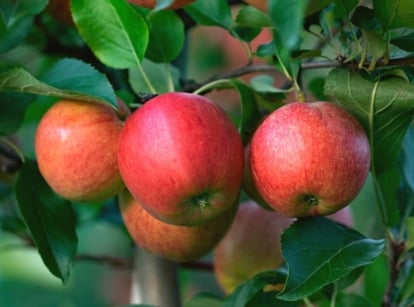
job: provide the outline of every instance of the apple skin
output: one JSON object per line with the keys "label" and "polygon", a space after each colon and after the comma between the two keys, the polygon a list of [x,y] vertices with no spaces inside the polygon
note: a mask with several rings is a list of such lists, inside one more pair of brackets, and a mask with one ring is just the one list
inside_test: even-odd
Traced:
{"label": "apple skin", "polygon": [[348,205],[359,193],[368,175],[370,163],[370,147],[368,139],[363,128],[352,115],[339,106],[328,102],[312,102],[308,103],[294,102],[281,107],[268,116],[256,130],[251,140],[250,163],[254,182],[260,194],[270,207],[291,217],[301,217],[319,215],[329,215]]}
{"label": "apple skin", "polygon": [[99,202],[116,195],[123,186],[117,163],[117,142],[123,123],[118,117],[116,110],[110,106],[98,103],[69,100],[60,100],[51,106],[42,118],[36,130],[35,139],[35,151],[40,172],[46,181],[55,192],[63,197],[72,201],[83,202]]}
{"label": "apple skin", "polygon": [[268,11],[267,10],[267,0],[245,0],[243,1],[250,5],[264,12]]}
{"label": "apple skin", "polygon": [[205,97],[192,94],[175,92],[162,94],[148,101],[128,118],[121,132],[118,148],[118,162],[121,174],[127,188],[142,206],[154,216],[167,223],[186,226],[199,225],[223,213],[233,206],[240,194],[244,160],[242,140],[236,128],[223,110]]}
{"label": "apple skin", "polygon": [[216,218],[198,226],[181,226],[169,224],[161,221],[150,214],[135,200],[126,189],[119,194],[119,201],[122,217],[127,230],[137,245],[146,250],[156,255],[170,260],[176,262],[190,262],[198,259],[210,252],[226,234],[233,221],[238,208],[237,202],[228,211],[224,212]]}
{"label": "apple skin", "polygon": [[230,229],[225,236],[214,249],[213,254],[213,265],[215,277],[219,285],[226,294],[230,294],[238,286],[257,274],[264,271],[276,269],[283,263],[280,240],[281,235],[286,228],[290,225],[293,220],[277,212],[266,210],[259,206],[256,202],[249,200],[240,204],[237,214]]}
{"label": "apple skin", "polygon": [[[147,8],[154,8],[156,4],[157,1],[155,0],[129,0],[127,1],[135,5],[141,6]],[[172,9],[177,9],[182,7],[195,1],[196,0],[176,0],[172,2],[172,4],[167,8]]]}

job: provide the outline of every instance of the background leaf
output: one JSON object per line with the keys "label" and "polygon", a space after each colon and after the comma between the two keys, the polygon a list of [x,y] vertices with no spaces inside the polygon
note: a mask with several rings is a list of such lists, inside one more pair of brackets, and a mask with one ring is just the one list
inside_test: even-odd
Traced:
{"label": "background leaf", "polygon": [[59,61],[47,71],[43,77],[43,82],[33,76],[28,72],[22,68],[14,68],[4,72],[0,73],[0,91],[11,91],[21,93],[60,97],[71,99],[109,103],[117,107],[115,95],[111,85],[105,76],[96,70],[90,65],[75,59],[64,59]]}
{"label": "background leaf", "polygon": [[47,0],[21,0],[19,1],[5,0],[0,1],[0,53],[7,51],[18,45],[26,36],[31,29],[33,22],[34,16],[42,11],[46,6],[48,2]]}
{"label": "background leaf", "polygon": [[231,10],[228,1],[216,0],[210,0],[208,1],[196,1],[193,3],[188,5],[184,8],[187,13],[200,25],[213,26],[218,26],[229,30],[232,24],[232,19]]}
{"label": "background leaf", "polygon": [[[285,300],[297,300],[309,296],[326,285],[338,280],[348,274],[355,269],[371,263],[382,251],[384,247],[384,240],[377,240],[369,239],[352,229],[324,217],[313,217],[295,221],[284,233],[281,238],[283,255],[288,267],[288,275],[284,290],[278,297]],[[322,241],[316,234],[324,234]]]}
{"label": "background leaf", "polygon": [[74,21],[78,29],[80,34],[98,58],[101,61],[106,65],[115,68],[129,68],[139,65],[143,58],[148,44],[149,36],[149,30],[144,18],[124,0],[73,0],[71,3],[71,9]]}
{"label": "background leaf", "polygon": [[414,27],[414,2],[411,0],[401,0],[397,1],[393,0],[373,0],[373,6],[375,13],[378,17],[382,24],[384,29],[391,29],[401,27]]}
{"label": "background leaf", "polygon": [[52,274],[61,279],[63,283],[68,281],[70,274],[72,261],[76,253],[77,243],[77,237],[75,229],[75,215],[69,203],[56,195],[50,188],[44,180],[39,171],[35,162],[27,159],[20,171],[16,184],[16,195],[20,211],[36,245],[43,261]]}
{"label": "background leaf", "polygon": [[25,114],[26,107],[37,98],[33,95],[20,93],[6,92],[0,92],[0,135],[8,135],[14,132],[19,128],[23,121]]}
{"label": "background leaf", "polygon": [[150,60],[154,62],[163,62],[168,63],[175,59],[180,53],[184,45],[184,26],[182,21],[174,11],[166,10],[155,12],[148,15],[148,20],[150,31],[150,35],[149,44],[145,56]]}

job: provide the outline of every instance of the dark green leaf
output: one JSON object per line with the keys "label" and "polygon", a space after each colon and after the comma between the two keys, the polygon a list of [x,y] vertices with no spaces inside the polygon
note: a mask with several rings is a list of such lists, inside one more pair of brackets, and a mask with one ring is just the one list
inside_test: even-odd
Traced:
{"label": "dark green leaf", "polygon": [[407,231],[407,239],[406,243],[407,245],[407,249],[409,249],[414,248],[414,216],[410,216],[412,217],[407,217],[404,222],[405,227]]}
{"label": "dark green leaf", "polygon": [[352,294],[340,293],[337,298],[335,304],[336,302],[336,306],[345,307],[373,307],[373,305],[364,297],[360,295]]}
{"label": "dark green leaf", "polygon": [[232,24],[232,19],[231,10],[228,1],[216,0],[209,0],[207,1],[197,1],[193,3],[186,6],[185,10],[197,23],[201,25],[212,26],[218,26],[229,30]]}
{"label": "dark green leaf", "polygon": [[108,66],[120,69],[134,67],[140,64],[144,56],[148,44],[149,36],[149,30],[144,18],[131,6],[126,1],[112,0],[73,0],[71,3],[71,8],[74,21],[82,37],[101,61]]}
{"label": "dark green leaf", "polygon": [[285,305],[277,305],[279,301],[279,303],[284,304],[276,299],[276,294],[283,286],[284,280],[285,282],[286,275],[280,271],[268,271],[266,272],[260,273],[253,277],[243,284],[238,287],[228,298],[224,303],[223,307],[232,307],[247,306],[254,299],[258,299],[257,295],[261,294],[265,295],[264,291],[265,287],[269,287],[274,290],[267,290],[272,293],[275,306],[283,306]]}
{"label": "dark green leaf", "polygon": [[148,48],[145,55],[148,59],[154,62],[163,62],[168,63],[175,59],[180,53],[184,45],[184,26],[182,21],[174,11],[158,11],[148,15],[148,19],[150,30],[150,38]]}
{"label": "dark green leaf", "polygon": [[411,0],[401,0],[397,1],[393,0],[373,0],[373,7],[376,15],[380,20],[385,30],[390,29],[402,27],[414,28],[414,2]]}
{"label": "dark green leaf", "polygon": [[20,172],[16,184],[16,195],[20,211],[42,258],[44,263],[52,274],[61,279],[64,284],[68,281],[70,274],[72,261],[76,253],[77,243],[77,238],[75,228],[76,219],[72,208],[69,203],[56,195],[50,188],[44,180],[39,171],[35,162],[30,160],[27,160]]}
{"label": "dark green leaf", "polygon": [[363,284],[362,288],[365,297],[371,302],[372,306],[381,306],[382,299],[386,291],[387,286],[389,279],[389,269],[388,258],[385,254],[381,254],[374,262],[366,267],[363,280]]}
{"label": "dark green leaf", "polygon": [[[357,268],[367,265],[373,262],[383,250],[384,246],[384,240],[375,240],[367,238],[354,230],[324,217],[313,217],[298,220],[293,223],[284,233],[281,238],[283,255],[288,267],[288,275],[284,291],[277,296],[281,299],[292,301],[301,299],[309,296],[328,284],[337,281]],[[323,234],[323,240],[321,240],[321,234]]]}
{"label": "dark green leaf", "polygon": [[306,15],[310,15],[319,11],[326,7],[333,2],[335,2],[335,0],[309,0],[307,6],[306,11]]}
{"label": "dark green leaf", "polygon": [[244,27],[257,28],[270,27],[272,24],[268,14],[266,14],[260,10],[252,6],[243,6],[238,12],[235,21],[237,26]]}
{"label": "dark green leaf", "polygon": [[268,0],[269,15],[276,30],[276,44],[288,50],[292,50],[297,48],[301,38],[301,35],[307,2],[306,0],[290,1],[292,0]]}
{"label": "dark green leaf", "polygon": [[19,1],[3,0],[0,3],[0,53],[7,51],[14,47],[22,41],[30,30],[33,23],[34,16],[42,11],[47,4],[48,0],[23,0]]}
{"label": "dark green leaf", "polygon": [[0,92],[0,135],[8,135],[16,131],[20,126],[23,121],[25,114],[26,107],[35,99],[35,96],[21,93],[4,92]]}
{"label": "dark green leaf", "polygon": [[412,33],[407,35],[395,37],[396,38],[391,39],[391,43],[400,48],[406,51],[414,51],[414,33]]}
{"label": "dark green leaf", "polygon": [[390,77],[383,80],[372,81],[363,77],[358,73],[339,68],[331,71],[326,79],[325,90],[325,95],[333,101],[341,105],[354,115],[359,120],[366,130],[371,142],[373,150],[372,154],[374,161],[374,165],[377,175],[396,164],[401,148],[401,142],[411,121],[414,110],[414,85],[399,77]]}
{"label": "dark green leaf", "polygon": [[75,59],[64,59],[59,61],[47,71],[41,80],[35,78],[28,72],[22,68],[16,68],[0,73],[0,91],[12,91],[21,93],[60,97],[64,98],[109,103],[117,107],[115,94],[106,76],[97,71],[90,65]]}

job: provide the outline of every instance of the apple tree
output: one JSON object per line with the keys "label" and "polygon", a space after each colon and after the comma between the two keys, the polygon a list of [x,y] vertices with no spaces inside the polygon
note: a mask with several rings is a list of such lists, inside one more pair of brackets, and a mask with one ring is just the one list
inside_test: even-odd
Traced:
{"label": "apple tree", "polygon": [[[73,270],[82,261],[134,271],[125,288],[133,290],[121,299],[95,305],[175,306],[412,306],[414,302],[414,143],[414,3],[410,0],[297,0],[227,1],[219,0],[172,1],[78,0],[1,0],[0,5],[0,223],[0,273],[6,269],[1,257],[10,252],[10,247],[27,247],[39,255],[44,269],[66,287],[75,277],[86,278],[87,272]],[[257,273],[254,262],[242,265],[252,267],[253,275],[240,281],[230,292],[218,287],[213,270],[220,257],[213,258],[214,247],[237,219],[225,218],[209,225],[194,225],[191,214],[174,216],[181,224],[164,226],[163,231],[156,231],[159,220],[149,222],[149,217],[127,216],[119,207],[122,178],[112,174],[118,164],[129,173],[131,156],[115,153],[122,123],[156,98],[174,92],[206,97],[223,112],[237,129],[235,139],[222,144],[208,144],[204,139],[186,138],[190,132],[201,128],[193,123],[202,122],[218,136],[208,142],[222,141],[219,126],[207,113],[188,116],[169,107],[168,116],[152,116],[150,120],[164,120],[144,127],[145,142],[135,141],[134,156],[140,155],[160,139],[168,146],[140,161],[146,171],[137,175],[144,180],[158,177],[160,185],[146,192],[149,199],[188,188],[178,181],[184,173],[199,183],[211,174],[222,172],[228,160],[238,165],[227,170],[226,185],[236,189],[234,209],[246,200],[272,211],[273,206],[255,178],[241,178],[241,159],[218,154],[240,141],[249,151],[250,141],[267,116],[294,102],[305,105],[316,101],[325,101],[341,108],[360,125],[367,142],[369,172],[346,205],[352,216],[352,221],[337,220],[314,213],[307,217],[291,215],[292,220],[279,235],[259,235],[256,245],[278,245],[281,264]],[[333,130],[328,133],[305,138],[305,146],[327,148],[327,143],[346,158],[353,152],[349,134]],[[283,161],[297,172],[289,181],[294,184],[332,162],[329,148],[316,160],[308,149],[301,159],[315,161],[307,171],[294,162],[302,157],[287,156]],[[87,223],[97,223],[109,222],[118,234],[99,238],[111,248],[84,251],[83,246],[90,244],[81,228]],[[356,179],[351,175],[343,176],[339,166],[318,180],[320,189],[335,195],[335,179],[344,187]],[[197,210],[207,210],[213,193],[209,190],[191,198],[191,205],[197,204]],[[92,176],[89,185],[99,186],[98,197],[83,198],[84,176]],[[178,261],[167,258],[169,254],[177,254],[182,243],[196,259]],[[47,113],[61,104],[63,99],[69,106],[55,114],[53,121],[39,125]],[[140,228],[140,236],[152,233],[145,248],[138,245],[131,230]],[[161,136],[169,117],[181,123],[180,129]],[[212,237],[216,240],[201,257],[196,243]],[[339,128],[337,117],[324,117],[310,125],[313,130],[323,122]],[[183,170],[183,155],[187,165],[204,160],[210,168],[199,166]],[[251,157],[244,155],[244,172],[251,170]],[[170,173],[153,165],[164,158]],[[119,255],[119,240],[125,240],[128,252]],[[116,127],[109,132],[101,124],[106,121],[101,113]],[[298,140],[290,135],[277,141],[283,145]],[[264,221],[256,217],[247,224],[253,229]],[[60,193],[53,180],[67,188],[68,194]],[[153,245],[160,244],[165,242],[156,256],[151,250]],[[253,255],[267,249],[253,247],[247,251]],[[232,155],[242,157],[243,153],[235,144]],[[235,259],[225,261],[227,267],[240,265]],[[315,205],[315,195],[306,197],[309,206]],[[48,139],[52,134],[65,135],[66,139]],[[360,162],[347,159],[349,170]],[[256,155],[254,165],[268,162]],[[190,155],[183,144],[197,148]],[[132,140],[139,134],[135,131],[128,131]],[[256,146],[270,146],[268,142],[258,141]],[[35,133],[41,125],[43,140]],[[115,281],[100,291],[106,294]],[[127,179],[140,188],[134,176]],[[136,226],[126,228],[131,217]],[[187,272],[208,274],[202,278]],[[82,190],[75,198],[71,197],[76,189]],[[176,155],[169,161],[172,147]],[[312,122],[303,115],[302,123]],[[341,136],[346,142],[333,142]],[[287,116],[286,123],[295,121]]]}

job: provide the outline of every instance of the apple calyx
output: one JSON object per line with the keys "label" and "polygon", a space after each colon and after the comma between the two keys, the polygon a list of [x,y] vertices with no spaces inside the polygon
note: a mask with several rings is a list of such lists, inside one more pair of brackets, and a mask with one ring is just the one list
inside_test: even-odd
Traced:
{"label": "apple calyx", "polygon": [[210,203],[210,200],[209,193],[205,192],[206,193],[202,193],[190,199],[190,203],[194,205],[202,210],[206,208]]}
{"label": "apple calyx", "polygon": [[318,205],[319,201],[318,202],[318,198],[313,195],[309,194],[305,194],[304,199],[307,205],[310,207]]}

